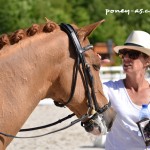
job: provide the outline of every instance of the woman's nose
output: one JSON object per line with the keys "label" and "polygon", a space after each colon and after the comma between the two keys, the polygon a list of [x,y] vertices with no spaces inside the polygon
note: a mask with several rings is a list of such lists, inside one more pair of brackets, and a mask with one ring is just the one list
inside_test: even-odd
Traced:
{"label": "woman's nose", "polygon": [[123,55],[123,59],[129,59],[129,55],[128,54],[124,54],[126,55]]}

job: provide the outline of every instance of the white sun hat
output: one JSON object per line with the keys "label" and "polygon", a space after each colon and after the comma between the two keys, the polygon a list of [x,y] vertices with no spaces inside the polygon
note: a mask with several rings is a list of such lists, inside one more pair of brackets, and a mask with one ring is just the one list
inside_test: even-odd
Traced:
{"label": "white sun hat", "polygon": [[131,49],[139,51],[144,53],[150,56],[150,34],[144,31],[133,31],[129,36],[124,44],[125,45],[119,46],[114,47],[114,51],[117,53],[120,51],[118,50],[125,49]]}

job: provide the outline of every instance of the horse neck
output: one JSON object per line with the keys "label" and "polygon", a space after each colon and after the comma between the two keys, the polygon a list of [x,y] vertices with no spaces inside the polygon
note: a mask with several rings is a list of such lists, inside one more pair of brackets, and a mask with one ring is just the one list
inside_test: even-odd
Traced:
{"label": "horse neck", "polygon": [[[62,62],[66,55],[65,53],[68,48],[65,41],[64,33],[59,30],[51,33],[42,33],[29,38],[23,40],[16,44],[9,46],[2,49],[0,55],[0,91],[1,95],[0,104],[0,118],[4,118],[1,124],[0,124],[1,131],[6,132],[9,127],[10,130],[10,134],[14,134],[18,132],[19,128],[20,128],[36,106],[40,100],[46,97],[49,89],[59,74]],[[16,127],[16,121],[17,125],[14,132],[14,128],[12,126]],[[10,125],[9,120],[12,120]],[[5,126],[1,126],[1,125],[5,124]],[[12,113],[7,113],[8,111]]]}
{"label": "horse neck", "polygon": [[15,44],[9,47],[5,47],[1,52],[0,61],[0,79],[1,77],[0,83],[1,103],[5,102],[9,106],[12,102],[17,105],[20,110],[16,111],[23,111],[22,108],[28,107],[31,111],[38,103],[41,99],[45,98],[49,88],[54,80],[57,78],[57,74],[59,74],[61,61],[63,60],[64,52],[61,46],[65,47],[64,44],[64,38],[62,38],[61,31],[59,31],[52,33],[42,33],[21,41],[17,44]]}

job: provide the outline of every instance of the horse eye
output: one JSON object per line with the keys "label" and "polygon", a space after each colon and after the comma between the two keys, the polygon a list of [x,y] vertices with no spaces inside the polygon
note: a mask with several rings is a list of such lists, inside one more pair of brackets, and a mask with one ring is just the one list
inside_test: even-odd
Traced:
{"label": "horse eye", "polygon": [[95,70],[98,71],[100,70],[100,66],[98,65],[92,64],[94,65],[92,65]]}

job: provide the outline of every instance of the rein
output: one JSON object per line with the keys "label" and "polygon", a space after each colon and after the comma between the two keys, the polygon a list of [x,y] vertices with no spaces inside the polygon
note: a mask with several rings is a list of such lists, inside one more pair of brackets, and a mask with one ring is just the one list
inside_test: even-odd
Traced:
{"label": "rein", "polygon": [[[68,37],[70,38],[74,45],[77,57],[76,64],[74,70],[72,82],[71,91],[69,98],[66,103],[64,103],[54,102],[56,106],[63,107],[69,103],[72,99],[75,91],[76,84],[78,71],[79,71],[80,63],[82,64],[82,71],[83,69],[85,88],[86,94],[88,101],[88,106],[89,108],[87,114],[83,115],[82,117],[77,119],[73,121],[68,125],[59,129],[43,134],[35,136],[25,137],[21,136],[16,136],[0,132],[0,134],[8,137],[15,138],[35,138],[44,136],[61,131],[70,127],[76,124],[76,123],[84,121],[88,119],[90,119],[94,116],[89,114],[89,110],[94,110],[100,114],[107,110],[110,106],[111,105],[110,102],[101,108],[100,109],[95,95],[94,86],[94,79],[91,72],[90,67],[90,65],[86,62],[84,54],[84,52],[94,47],[91,45],[87,45],[86,47],[82,47],[77,36],[76,32],[72,26],[68,24],[61,23],[60,26],[63,31],[67,33]],[[65,120],[66,120],[75,115],[76,114],[70,114],[70,115],[55,122],[54,123],[38,127],[25,129],[21,129],[20,132],[36,130],[52,126],[53,125],[60,123]],[[91,94],[90,91],[89,86],[91,89]],[[94,109],[93,107],[92,103],[93,105],[94,103]],[[83,124],[85,123],[81,123]],[[81,125],[83,126],[85,125]]]}
{"label": "rein", "polygon": [[69,115],[61,119],[60,119],[57,121],[50,124],[45,125],[32,128],[21,129],[19,132],[33,131],[36,130],[47,128],[55,125],[59,123],[61,123],[66,120],[76,115],[73,113]]}
{"label": "rein", "polygon": [[59,129],[43,134],[34,136],[24,136],[26,137],[22,136],[16,136],[9,134],[5,134],[7,133],[0,132],[1,135],[12,138],[18,138],[23,139],[27,138],[25,139],[30,138],[36,138],[48,135],[54,133],[61,131],[70,127],[81,121],[85,120],[85,119],[89,118],[88,115],[83,115],[82,117],[73,121],[68,125]]}

